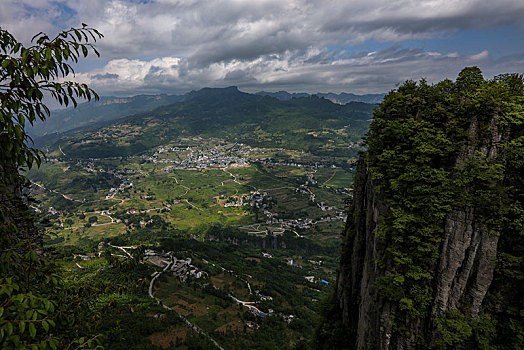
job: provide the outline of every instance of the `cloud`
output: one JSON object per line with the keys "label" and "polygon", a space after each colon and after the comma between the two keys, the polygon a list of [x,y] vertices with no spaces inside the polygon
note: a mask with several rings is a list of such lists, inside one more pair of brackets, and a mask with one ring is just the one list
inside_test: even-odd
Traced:
{"label": "cloud", "polygon": [[315,59],[323,54],[319,50],[311,48],[304,53],[289,50],[281,54],[266,55],[249,60],[243,59],[212,63],[205,66],[194,66],[189,63],[187,58],[169,57],[158,58],[149,61],[120,59],[112,60],[103,67],[90,72],[77,74],[75,79],[87,83],[96,90],[102,93],[115,93],[127,95],[139,92],[144,93],[157,93],[161,92],[180,93],[206,86],[221,87],[236,85],[245,91],[274,90],[284,90],[312,92],[327,92],[326,88],[336,92],[349,91],[360,93],[384,92],[390,90],[397,84],[409,79],[418,80],[425,77],[431,83],[447,78],[454,78],[464,66],[478,65],[485,70],[486,76],[495,73],[493,68],[499,68],[502,63],[493,62],[487,50],[470,55],[461,55],[455,52],[443,54],[436,52],[428,52],[420,48],[405,48],[397,44],[385,49],[374,52],[360,52],[356,56],[336,58],[328,60]]}
{"label": "cloud", "polygon": [[106,73],[104,74],[95,74],[91,76],[92,79],[96,79],[100,80],[105,79],[118,79],[119,77],[119,75],[118,74]]}
{"label": "cloud", "polygon": [[487,50],[483,50],[483,51],[479,53],[472,56],[471,57],[472,60],[481,60],[485,59],[489,57],[489,52]]}
{"label": "cloud", "polygon": [[42,0],[2,0],[1,24],[25,38],[30,37],[36,28],[48,31],[55,31],[85,22],[107,35],[99,45],[106,58],[129,57],[145,52],[157,56],[181,56],[191,58],[191,62],[206,65],[212,62],[252,58],[273,53],[282,53],[287,50],[305,50],[309,47],[324,47],[331,44],[355,43],[371,39],[387,42],[434,37],[457,30],[498,26],[522,25],[521,21],[524,16],[524,2],[517,0],[501,0],[494,2],[479,0],[435,0],[431,1],[389,0],[326,1],[288,0],[252,0],[248,1],[230,0],[175,0],[139,1],[105,0],[64,0],[60,1]]}
{"label": "cloud", "polygon": [[[446,53],[446,49],[427,51],[419,44],[407,48],[404,41],[447,37],[458,31],[501,26],[523,27],[524,5],[523,0],[439,0],[423,1],[401,0],[357,0],[351,1],[329,0],[213,0],[127,0],[2,0],[0,6],[0,24],[26,42],[37,30],[53,33],[84,22],[100,30],[106,37],[96,44],[105,62],[92,69],[93,65],[79,66],[77,77],[104,91],[132,92],[136,89],[142,92],[179,91],[207,86],[238,85],[247,89],[288,89],[314,91],[329,89],[362,92],[377,92],[387,90],[405,79],[424,77],[438,79],[454,76],[465,65],[478,64],[491,74],[496,69],[507,71],[521,70],[519,54],[494,61],[485,46],[466,54],[455,51]],[[361,49],[356,53],[353,46],[367,42],[390,43],[387,49]]]}

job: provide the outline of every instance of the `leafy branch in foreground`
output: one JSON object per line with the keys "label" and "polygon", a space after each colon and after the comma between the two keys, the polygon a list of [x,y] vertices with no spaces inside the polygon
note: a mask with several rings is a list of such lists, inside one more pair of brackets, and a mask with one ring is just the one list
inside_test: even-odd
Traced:
{"label": "leafy branch in foreground", "polygon": [[34,163],[40,165],[43,153],[29,145],[32,141],[26,130],[27,122],[32,125],[38,120],[45,120],[51,113],[44,101],[45,96],[56,99],[61,105],[77,104],[76,99],[98,99],[98,95],[85,84],[63,80],[75,72],[70,63],[76,63],[81,56],[85,57],[92,51],[99,56],[90,40],[95,41],[103,36],[98,31],[83,24],[81,28],[72,28],[62,32],[52,39],[43,32],[33,37],[32,46],[26,47],[15,39],[9,32],[0,28],[0,143],[0,229],[0,349],[63,349],[98,348],[99,340],[97,335],[90,338],[80,338],[70,331],[72,327],[79,326],[82,319],[76,319],[71,322],[64,322],[64,318],[60,316],[62,311],[76,307],[62,296],[69,291],[61,280],[58,267],[41,253],[39,234],[34,225],[34,218],[23,201],[21,193],[24,178],[18,171],[25,167],[31,168]]}
{"label": "leafy branch in foreground", "polygon": [[78,98],[90,100],[99,96],[85,84],[71,81],[60,81],[75,73],[71,63],[77,63],[80,57],[87,57],[91,49],[99,57],[99,53],[89,39],[94,42],[104,36],[98,31],[83,24],[81,28],[72,28],[60,33],[51,39],[47,34],[40,32],[32,38],[32,46],[26,47],[7,31],[0,28],[0,148],[5,151],[0,154],[0,169],[10,176],[2,176],[1,181],[5,184],[13,183],[18,177],[17,173],[9,170],[23,166],[30,168],[35,163],[40,166],[43,153],[29,146],[31,139],[24,129],[28,121],[32,126],[38,119],[43,121],[50,115],[50,111],[44,102],[44,96],[49,95],[61,104],[67,105],[71,103],[76,107]]}

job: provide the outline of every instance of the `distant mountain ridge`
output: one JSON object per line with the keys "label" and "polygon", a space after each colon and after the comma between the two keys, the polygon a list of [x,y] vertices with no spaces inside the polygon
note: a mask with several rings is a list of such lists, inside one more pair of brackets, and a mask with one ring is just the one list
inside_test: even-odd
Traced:
{"label": "distant mountain ridge", "polygon": [[[313,95],[305,93],[292,93],[281,91],[275,93],[262,91],[254,94],[242,92],[235,86],[224,88],[205,88],[189,92],[183,95],[139,95],[131,97],[101,96],[99,101],[95,101],[79,104],[76,109],[71,107],[66,109],[52,112],[50,117],[44,122],[38,122],[33,126],[28,128],[29,134],[34,138],[54,138],[54,135],[65,134],[88,128],[96,128],[126,117],[148,112],[152,112],[161,107],[170,105],[180,102],[187,102],[185,108],[190,108],[190,101],[202,98],[206,101],[204,105],[222,105],[222,107],[232,108],[247,104],[252,104],[264,97],[271,97],[283,102],[298,99],[318,97],[328,100],[338,105],[344,105],[351,102],[360,102],[374,104],[382,100],[383,94],[358,95],[347,93],[336,94],[330,93]],[[258,107],[263,109],[262,105],[273,104],[267,100]],[[204,108],[199,102],[195,107],[197,109]],[[317,108],[318,103],[313,105]],[[225,101],[229,102],[223,105]]]}
{"label": "distant mountain ridge", "polygon": [[44,122],[38,122],[33,126],[28,128],[29,134],[35,137],[58,133],[63,133],[75,129],[86,127],[93,127],[101,123],[118,119],[127,116],[143,112],[152,110],[161,106],[171,104],[181,100],[183,96],[161,94],[163,95],[140,95],[129,97],[101,96],[99,101],[93,101],[79,104],[76,109],[72,107],[62,110],[52,111],[50,117]]}
{"label": "distant mountain ridge", "polygon": [[270,92],[264,91],[260,91],[255,93],[255,95],[268,96],[276,98],[282,101],[285,101],[290,100],[293,98],[307,97],[311,96],[310,94],[306,93],[290,93],[286,91]]}
{"label": "distant mountain ridge", "polygon": [[258,95],[262,95],[274,97],[280,100],[285,101],[294,98],[307,97],[315,95],[322,98],[329,100],[334,103],[343,105],[350,102],[362,102],[367,103],[376,104],[381,102],[385,95],[384,93],[378,94],[369,94],[359,95],[351,93],[347,93],[343,92],[338,94],[329,92],[330,93],[318,93],[314,94],[302,93],[290,93],[286,91],[271,92],[261,91],[254,94]]}
{"label": "distant mountain ridge", "polygon": [[357,102],[340,105],[315,95],[306,97],[295,98],[285,101],[273,97],[240,92],[236,86],[227,88],[206,88],[186,94],[177,102],[131,115],[115,120],[102,122],[90,128],[78,128],[67,133],[48,136],[45,144],[60,144],[62,149],[68,156],[82,158],[136,155],[173,140],[188,137],[218,138],[234,142],[240,142],[256,147],[281,147],[312,152],[318,155],[329,155],[333,157],[349,157],[358,151],[350,147],[352,142],[358,142],[367,129],[375,105]]}

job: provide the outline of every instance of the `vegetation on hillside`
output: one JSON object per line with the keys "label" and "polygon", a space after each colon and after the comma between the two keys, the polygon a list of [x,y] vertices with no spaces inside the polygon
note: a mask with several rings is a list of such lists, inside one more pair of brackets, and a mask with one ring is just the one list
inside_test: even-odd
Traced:
{"label": "vegetation on hillside", "polygon": [[[261,96],[240,92],[234,87],[221,89],[206,88],[186,94],[183,101],[118,120],[94,131],[82,132],[73,136],[55,140],[52,149],[57,149],[59,145],[64,153],[73,158],[93,158],[123,156],[130,156],[144,153],[178,138],[199,136],[205,138],[218,138],[233,142],[243,143],[255,147],[275,147],[305,151],[319,157],[337,157],[342,160],[356,156],[357,150],[349,146],[354,142],[358,142],[366,131],[375,105],[355,102],[344,105],[338,105],[315,96],[282,101],[266,96]],[[114,136],[115,129],[125,131],[123,135],[116,137],[95,138],[100,134]]]}
{"label": "vegetation on hillside", "polygon": [[[380,220],[374,233],[385,247],[376,263],[385,272],[385,276],[379,276],[375,285],[377,297],[393,304],[392,339],[406,337],[415,333],[418,346],[429,346],[433,335],[414,330],[434,321],[439,340],[437,345],[443,348],[462,346],[469,348],[520,348],[524,346],[523,296],[524,292],[524,213],[523,209],[524,197],[522,175],[524,171],[524,85],[522,76],[517,74],[505,74],[486,81],[477,67],[469,67],[462,71],[455,82],[448,80],[432,85],[424,81],[418,82],[408,81],[387,95],[374,114],[367,140],[369,149],[364,156],[377,190],[383,195],[388,211]],[[500,236],[495,264],[495,276],[479,315],[470,313],[471,301],[467,298],[461,300],[459,309],[438,316],[436,320],[432,319],[432,306],[436,285],[440,277],[438,266],[445,230],[445,219],[455,208],[473,208],[475,215],[474,225],[483,225],[489,229],[489,234]],[[347,264],[351,253],[347,248],[342,255],[341,264]],[[349,247],[354,233],[349,226],[345,246]],[[319,336],[329,338],[329,327]],[[347,329],[348,335],[354,336],[355,329]]]}

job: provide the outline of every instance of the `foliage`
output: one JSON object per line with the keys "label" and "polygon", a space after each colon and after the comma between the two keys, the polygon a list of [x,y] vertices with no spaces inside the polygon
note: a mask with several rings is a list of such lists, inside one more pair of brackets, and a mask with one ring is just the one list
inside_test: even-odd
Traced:
{"label": "foliage", "polygon": [[37,120],[44,120],[50,113],[43,101],[46,93],[67,106],[71,101],[76,106],[76,98],[99,98],[96,94],[84,84],[67,81],[63,82],[56,81],[74,72],[70,62],[77,62],[80,55],[86,57],[90,49],[99,54],[89,40],[103,37],[98,31],[84,24],[81,28],[74,28],[60,33],[52,39],[42,32],[33,37],[33,46],[26,47],[17,41],[9,32],[0,29],[0,146],[3,151],[0,156],[0,283],[0,348],[5,349],[54,349],[59,348],[74,349],[99,347],[98,334],[91,337],[74,337],[65,329],[82,323],[82,318],[73,318],[70,323],[63,323],[64,308],[74,308],[61,295],[68,293],[61,281],[56,266],[42,255],[32,217],[20,197],[21,177],[17,171],[22,167],[30,167],[35,163],[40,166],[42,153],[29,145],[31,140],[25,129],[27,123],[32,124]]}
{"label": "foliage", "polygon": [[[389,211],[377,231],[387,246],[387,251],[380,263],[388,272],[375,283],[381,297],[397,305],[395,319],[398,333],[408,321],[426,317],[432,301],[435,271],[444,230],[443,221],[454,207],[474,207],[477,218],[495,234],[501,234],[501,241],[522,242],[522,226],[515,230],[515,224],[522,221],[520,179],[515,178],[514,172],[522,172],[522,163],[514,164],[506,160],[520,149],[514,137],[522,134],[523,82],[521,75],[505,75],[486,81],[477,67],[468,67],[461,72],[455,82],[446,80],[434,85],[409,81],[388,95],[376,111],[367,140],[369,147],[366,158],[374,180],[384,193],[388,203]],[[467,320],[467,315],[458,313],[438,321],[443,340],[449,346],[467,342],[476,334],[475,325]],[[466,148],[482,149],[483,142],[497,132],[494,127],[498,127],[501,134],[513,133],[500,153],[494,155],[477,152],[464,159],[456,160]],[[508,257],[503,247],[499,252],[508,266],[520,265],[521,250]],[[505,275],[497,277],[507,281],[511,274]],[[499,124],[495,126],[490,122],[494,117]]]}
{"label": "foliage", "polygon": [[[442,348],[521,348],[524,335],[524,318],[522,296],[524,292],[524,223],[523,198],[524,149],[522,136],[524,132],[524,83],[522,74],[506,74],[485,81],[479,67],[466,67],[454,82],[447,79],[432,86],[423,80],[419,82],[409,81],[389,93],[375,111],[367,138],[368,150],[360,163],[367,165],[372,176],[374,188],[383,196],[387,210],[375,229],[377,244],[386,248],[375,262],[384,273],[378,276],[374,285],[378,294],[374,297],[392,306],[392,341],[414,333],[418,347],[428,347],[433,336],[440,335]],[[458,310],[436,317],[431,313],[438,270],[439,257],[447,215],[455,208],[471,208],[474,212],[476,224],[487,228],[491,234],[499,236],[495,275],[479,317],[473,317],[468,309],[470,304],[469,295],[463,298]],[[348,225],[347,239],[353,239],[354,226]],[[350,255],[345,251],[340,264],[348,264]],[[347,331],[354,335],[355,328]]]}
{"label": "foliage", "polygon": [[312,346],[313,349],[348,349],[350,346],[350,336],[342,324],[341,312],[337,304],[335,291],[333,291],[322,303],[320,310],[320,314],[321,320],[317,326],[313,339]]}
{"label": "foliage", "polygon": [[[28,250],[24,253],[20,253],[21,243],[2,250],[0,257],[0,274],[5,277],[0,278],[0,344],[3,349],[50,349],[65,348],[74,349],[97,348],[100,340],[97,334],[87,337],[74,337],[68,329],[73,326],[77,327],[85,323],[84,315],[79,313],[78,317],[71,317],[71,310],[81,310],[78,302],[83,295],[65,286],[55,264],[38,256],[35,250]],[[64,314],[69,316],[67,320],[63,319]]]}
{"label": "foliage", "polygon": [[[89,42],[90,38],[95,41],[103,36],[98,31],[83,24],[82,28],[74,28],[60,33],[52,39],[44,33],[39,33],[32,38],[32,46],[26,47],[15,39],[8,31],[0,29],[0,100],[1,104],[0,115],[0,146],[4,151],[0,157],[0,168],[5,170],[14,167],[26,166],[30,169],[35,161],[40,166],[42,153],[36,149],[29,146],[30,139],[25,129],[26,123],[32,124],[37,120],[45,120],[50,113],[49,108],[45,105],[43,100],[46,93],[66,106],[70,103],[77,105],[76,98],[98,99],[98,95],[86,85],[70,81],[58,82],[59,78],[63,78],[75,72],[70,62],[77,62],[80,56],[86,57],[90,49],[99,55],[94,46]],[[2,176],[2,182],[13,181],[17,175],[11,173],[11,177]]]}
{"label": "foliage", "polygon": [[437,323],[437,329],[441,335],[441,339],[442,345],[456,346],[463,343],[470,338],[473,333],[472,328],[468,321],[469,321],[466,316],[460,313],[455,311],[456,312],[450,312],[445,316],[440,318]]}

